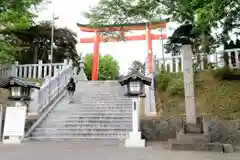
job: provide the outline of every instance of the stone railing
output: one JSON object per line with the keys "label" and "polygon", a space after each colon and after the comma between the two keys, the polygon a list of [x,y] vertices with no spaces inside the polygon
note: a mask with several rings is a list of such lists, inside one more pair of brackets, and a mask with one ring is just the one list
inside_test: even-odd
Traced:
{"label": "stone railing", "polygon": [[[240,48],[235,48],[237,49],[230,49],[218,52],[215,52],[217,53],[211,55],[201,54],[195,54],[193,57],[193,61],[196,66],[196,69],[199,70],[203,70],[208,68],[209,67],[209,63],[210,64],[214,65],[211,67],[218,68],[223,67],[225,64],[224,60],[224,56],[227,58],[228,64],[230,68],[236,68],[240,69]],[[169,72],[182,72],[182,56],[180,55],[176,55],[178,56],[169,56],[164,58],[159,58],[153,57],[153,65],[155,65],[155,69],[154,70],[155,72],[159,70],[161,70],[160,71],[164,69]],[[145,74],[148,74],[148,69],[147,71],[148,65],[148,61],[146,58],[145,67]],[[171,55],[171,53],[168,54]]]}
{"label": "stone railing", "polygon": [[21,78],[38,79],[47,78],[45,77],[52,76],[52,77],[58,74],[58,70],[62,70],[63,68],[66,64],[62,63],[55,63],[49,64],[51,63],[43,64],[42,60],[40,60],[39,59],[38,64],[27,64],[19,65],[18,62],[14,63],[16,64],[12,66],[12,71],[13,69],[14,76]]}
{"label": "stone railing", "polygon": [[[39,59],[38,64],[18,64],[17,60],[14,64],[6,66],[0,66],[0,75],[1,77],[14,76],[19,78],[36,79],[44,79],[47,77],[52,76],[52,77],[59,73],[58,72],[58,71],[63,69],[63,67],[67,64],[61,63],[55,63],[49,64],[51,63],[44,64],[41,59],[40,61]],[[66,59],[65,62],[67,62]]]}
{"label": "stone railing", "polygon": [[228,49],[223,52],[226,54],[227,54],[229,67],[231,68],[235,68],[240,69],[240,48],[236,48],[238,49]]}
{"label": "stone railing", "polygon": [[0,77],[6,77],[10,76],[14,74],[12,71],[12,66],[10,65],[6,66],[0,66]]}
{"label": "stone railing", "polygon": [[63,68],[56,73],[56,75],[46,80],[40,88],[40,90],[34,90],[31,95],[33,101],[30,102],[28,111],[29,115],[37,115],[43,111],[60,93],[62,93],[65,87],[68,82],[70,77],[73,76],[72,62],[67,62],[65,61]]}

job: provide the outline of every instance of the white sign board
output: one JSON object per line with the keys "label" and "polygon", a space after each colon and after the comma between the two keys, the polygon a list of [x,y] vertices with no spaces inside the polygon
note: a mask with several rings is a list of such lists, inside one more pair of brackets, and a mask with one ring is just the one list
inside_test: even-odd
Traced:
{"label": "white sign board", "polygon": [[27,107],[7,107],[5,117],[4,129],[3,136],[3,143],[21,143],[24,137],[24,133],[25,123],[26,119]]}

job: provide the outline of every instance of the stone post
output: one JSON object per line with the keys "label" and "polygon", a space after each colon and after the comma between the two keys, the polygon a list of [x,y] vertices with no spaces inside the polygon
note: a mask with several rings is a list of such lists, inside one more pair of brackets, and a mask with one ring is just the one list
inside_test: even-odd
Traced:
{"label": "stone post", "polygon": [[141,148],[145,147],[145,139],[141,139],[141,131],[139,131],[140,125],[140,119],[139,115],[140,105],[140,98],[138,97],[136,97],[132,99],[132,125],[133,131],[129,133],[129,138],[125,140],[125,147],[132,147]]}
{"label": "stone post", "polygon": [[87,81],[87,79],[86,75],[84,71],[84,61],[81,57],[81,60],[79,62],[79,71],[80,69],[78,76],[77,80],[78,79],[80,81]]}
{"label": "stone post", "polygon": [[71,68],[73,65],[73,60],[71,59],[69,59],[68,64]]}
{"label": "stone post", "polygon": [[64,59],[63,66],[63,68],[66,68],[69,64],[67,59]]}
{"label": "stone post", "polygon": [[184,86],[185,98],[186,116],[186,122],[192,124],[196,124],[196,106],[195,101],[194,82],[194,78],[192,57],[193,57],[192,47],[190,44],[189,44],[182,45],[182,57],[183,63],[182,61],[183,66],[182,66],[184,77]]}
{"label": "stone post", "polygon": [[11,76],[17,77],[17,65],[19,64],[18,61],[15,61],[14,65],[12,65],[11,71],[10,75],[11,73]]}
{"label": "stone post", "polygon": [[42,75],[42,70],[43,66],[42,68],[43,64],[43,61],[42,60],[38,60],[38,67],[37,65],[38,69],[38,76],[36,76],[40,79],[45,76]]}

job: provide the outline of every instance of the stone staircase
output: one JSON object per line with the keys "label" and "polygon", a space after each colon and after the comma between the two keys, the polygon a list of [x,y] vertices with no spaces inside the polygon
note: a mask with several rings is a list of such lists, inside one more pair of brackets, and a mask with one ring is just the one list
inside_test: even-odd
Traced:
{"label": "stone staircase", "polygon": [[132,130],[132,102],[130,98],[124,97],[124,88],[116,81],[83,81],[77,83],[76,91],[74,97],[74,103],[69,104],[67,96],[64,97],[46,117],[34,130],[31,135],[31,139],[40,140],[46,140],[83,139],[125,139],[128,137],[128,133]]}

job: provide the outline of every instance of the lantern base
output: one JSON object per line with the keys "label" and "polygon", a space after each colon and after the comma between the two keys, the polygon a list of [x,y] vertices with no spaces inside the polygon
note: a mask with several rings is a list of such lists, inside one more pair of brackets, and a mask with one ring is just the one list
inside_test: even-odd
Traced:
{"label": "lantern base", "polygon": [[129,138],[125,140],[125,147],[128,148],[145,148],[146,144],[145,146],[146,142],[145,144],[145,139],[141,139],[141,132],[130,132],[129,134]]}

